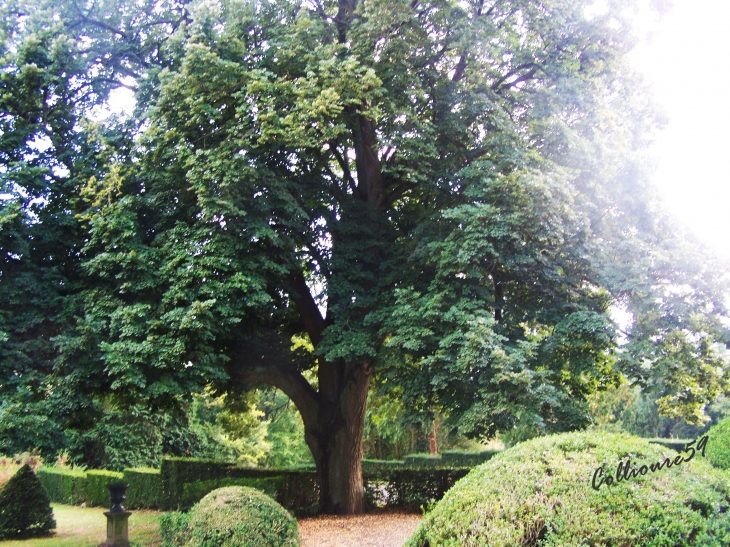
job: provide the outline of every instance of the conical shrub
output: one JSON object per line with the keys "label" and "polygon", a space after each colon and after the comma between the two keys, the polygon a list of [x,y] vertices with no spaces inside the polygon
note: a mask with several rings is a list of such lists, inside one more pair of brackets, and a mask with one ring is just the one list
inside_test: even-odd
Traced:
{"label": "conical shrub", "polygon": [[0,494],[0,540],[9,539],[17,539],[47,535],[56,525],[51,506],[49,497],[45,489],[30,467],[26,464],[6,483]]}

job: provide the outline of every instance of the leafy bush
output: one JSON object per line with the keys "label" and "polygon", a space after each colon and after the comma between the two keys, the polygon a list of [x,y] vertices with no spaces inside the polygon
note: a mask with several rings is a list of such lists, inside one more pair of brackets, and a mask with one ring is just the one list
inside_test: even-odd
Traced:
{"label": "leafy bush", "polygon": [[49,531],[56,526],[48,495],[29,465],[25,464],[20,469],[6,484],[0,492],[0,539],[17,539],[47,535]]}
{"label": "leafy bush", "polygon": [[614,476],[619,463],[630,457],[633,468],[682,457],[668,449],[637,438],[608,433],[580,432],[535,439],[508,449],[474,470],[451,489],[426,517],[414,535],[407,543],[406,547],[464,547],[485,546],[496,547],[522,545],[548,547],[640,545],[644,547],[722,546],[730,544],[730,479],[725,473],[714,469],[698,454],[691,461],[626,480],[594,490],[592,484],[595,470],[603,466],[606,476]]}
{"label": "leafy bush", "polygon": [[160,518],[160,532],[163,542],[163,547],[179,547],[184,546],[189,539],[189,534],[188,525],[190,518],[190,514],[182,512],[171,512],[163,514]]}
{"label": "leafy bush", "polygon": [[273,499],[277,499],[277,493],[285,477],[267,477],[265,478],[228,478],[197,482],[187,483],[183,485],[183,507],[193,505],[214,490],[230,486],[243,486],[256,489],[269,496]]}
{"label": "leafy bush", "polygon": [[207,495],[185,516],[178,514],[166,517],[161,527],[164,545],[168,547],[236,547],[243,545],[250,547],[299,547],[299,540],[297,522],[287,511],[272,499],[255,489],[237,486],[232,486],[215,490]]}
{"label": "leafy bush", "polygon": [[716,467],[722,469],[730,469],[730,416],[716,424],[708,430],[707,457],[711,464]]}

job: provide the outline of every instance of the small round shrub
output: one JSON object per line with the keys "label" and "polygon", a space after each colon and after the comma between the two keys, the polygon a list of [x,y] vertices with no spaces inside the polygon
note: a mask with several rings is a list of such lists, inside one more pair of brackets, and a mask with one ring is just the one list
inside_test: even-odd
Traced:
{"label": "small round shrub", "polygon": [[55,521],[47,492],[29,465],[25,463],[5,485],[0,492],[0,540],[7,539],[19,539],[49,535],[50,530],[56,527]]}
{"label": "small round shrub", "polygon": [[[407,543],[406,547],[503,547],[512,546],[569,547],[588,546],[645,547],[730,546],[730,479],[724,472],[714,469],[697,453],[690,462],[673,463],[679,454],[673,450],[625,435],[593,432],[577,432],[535,439],[515,446],[476,468],[454,486],[424,519],[420,527]],[[595,470],[603,466],[603,477],[616,477],[619,462],[626,462],[630,458],[630,469],[640,470],[646,464],[645,474],[607,486],[603,483],[597,491],[592,486]],[[651,472],[650,465],[664,462],[670,457],[673,464]]]}
{"label": "small round shrub", "polygon": [[730,416],[710,428],[706,433],[709,438],[707,443],[706,452],[708,461],[714,466],[721,469],[730,469]]}
{"label": "small round shrub", "polygon": [[186,514],[172,514],[164,516],[161,525],[161,529],[165,546],[198,547],[299,547],[299,539],[297,522],[281,505],[256,489],[237,486],[232,486],[214,490],[208,494]]}

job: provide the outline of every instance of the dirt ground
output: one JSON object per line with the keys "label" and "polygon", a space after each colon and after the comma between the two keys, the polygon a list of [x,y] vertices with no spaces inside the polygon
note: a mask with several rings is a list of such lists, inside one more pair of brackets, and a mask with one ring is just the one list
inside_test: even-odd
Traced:
{"label": "dirt ground", "polygon": [[321,516],[305,518],[298,521],[301,541],[301,547],[400,547],[413,533],[422,519],[422,514],[391,512],[352,516]]}

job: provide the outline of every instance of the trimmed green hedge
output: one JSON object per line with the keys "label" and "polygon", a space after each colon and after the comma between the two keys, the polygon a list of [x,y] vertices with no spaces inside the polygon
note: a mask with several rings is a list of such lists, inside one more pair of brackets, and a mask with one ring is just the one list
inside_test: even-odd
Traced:
{"label": "trimmed green hedge", "polygon": [[125,469],[123,473],[123,482],[129,484],[129,488],[126,493],[127,499],[123,506],[128,509],[158,509],[161,505],[161,497],[163,490],[163,484],[160,471],[156,469],[146,468],[135,468],[133,469]]}
{"label": "trimmed green hedge", "polygon": [[231,472],[235,468],[234,463],[198,458],[167,457],[162,460],[160,471],[163,488],[160,499],[161,508],[167,510],[180,509],[183,497],[183,485],[187,483],[212,480],[229,477]]}
{"label": "trimmed green hedge", "polygon": [[[231,477],[206,481],[187,483],[183,485],[183,494],[180,505],[184,509],[189,508],[210,492],[219,488],[231,486],[241,486],[254,488],[271,497],[284,507],[291,510],[304,511],[311,511],[318,504],[318,492],[316,484],[316,473],[309,471],[290,471],[279,471],[277,475],[267,476]],[[262,470],[248,470],[253,472]]]}
{"label": "trimmed green hedge", "polygon": [[722,469],[730,469],[730,417],[719,422],[707,431],[708,438],[706,451],[708,459],[713,466]]}
{"label": "trimmed green hedge", "polygon": [[442,459],[440,455],[420,454],[410,454],[403,457],[404,466],[409,468],[422,467],[434,468],[442,465]]}
{"label": "trimmed green hedge", "polygon": [[82,471],[70,470],[48,467],[42,467],[37,471],[37,476],[45,488],[52,502],[70,505],[78,505],[86,501],[86,473]]}
{"label": "trimmed green hedge", "polygon": [[[721,547],[730,545],[730,476],[710,466],[700,454],[681,454],[639,438],[602,432],[588,431],[549,436],[521,443],[503,452],[472,471],[449,491],[425,518],[412,538],[406,543],[406,547],[505,547],[519,545],[550,547],[609,546],[676,547]],[[629,465],[630,476],[618,475],[619,465]]]}
{"label": "trimmed green hedge", "polygon": [[[277,502],[290,509],[308,508],[317,503],[318,495],[316,480],[316,472],[308,465],[285,469],[240,468],[230,463],[188,458],[165,458],[162,463],[161,476],[164,491],[161,508],[168,510],[187,509],[201,498],[196,496],[207,488],[211,490],[229,484],[256,484],[254,480],[267,479],[276,479],[267,483],[276,485],[275,497]],[[204,487],[189,486],[185,493],[185,484],[205,483]],[[232,483],[231,479],[243,479],[240,483]]]}
{"label": "trimmed green hedge", "polygon": [[482,451],[444,451],[441,455],[442,465],[449,467],[475,467],[487,461],[497,454],[501,452],[501,450],[486,450]]}
{"label": "trimmed green hedge", "polygon": [[162,490],[162,485],[159,472],[155,470],[137,469],[127,469],[123,473],[101,470],[90,470],[86,471],[63,469],[48,467],[41,467],[38,471],[37,476],[46,489],[52,502],[73,505],[78,505],[84,503],[90,506],[110,506],[110,493],[105,485],[113,483],[124,483],[129,484],[130,488],[127,492],[127,499],[123,504],[125,508],[154,508],[159,507],[159,497]]}
{"label": "trimmed green hedge", "polygon": [[363,474],[374,473],[384,470],[390,470],[404,467],[404,460],[386,460],[364,459],[361,461]]}
{"label": "trimmed green hedge", "polygon": [[88,506],[111,506],[110,493],[106,486],[108,484],[124,483],[124,477],[123,473],[111,471],[99,470],[87,470],[86,475],[85,491],[86,497],[85,499]]}
{"label": "trimmed green hedge", "polygon": [[441,499],[448,490],[460,479],[469,473],[470,468],[425,468],[421,467],[409,468],[380,469],[376,472],[364,474],[366,498],[370,506],[381,507],[403,507],[413,509],[418,509],[428,506]]}

